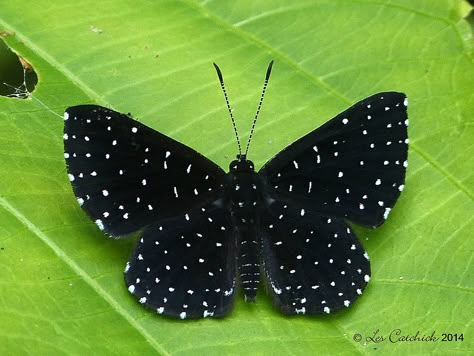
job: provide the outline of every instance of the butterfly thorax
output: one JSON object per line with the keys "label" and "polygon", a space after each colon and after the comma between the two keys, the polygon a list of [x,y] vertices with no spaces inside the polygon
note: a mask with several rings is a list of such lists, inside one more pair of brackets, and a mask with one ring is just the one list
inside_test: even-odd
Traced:
{"label": "butterfly thorax", "polygon": [[255,224],[256,209],[261,199],[259,179],[258,175],[254,172],[254,166],[252,162],[247,160],[236,160],[230,163],[230,171],[227,178],[227,187],[226,187],[229,206],[231,212],[237,226],[243,226]]}
{"label": "butterfly thorax", "polygon": [[259,265],[259,254],[258,256],[259,245],[255,228],[257,221],[257,210],[262,201],[260,180],[254,169],[254,165],[251,161],[241,158],[230,163],[226,186],[229,208],[233,220],[238,232],[238,237],[237,241],[239,248],[239,267],[240,279],[245,296],[246,301],[253,301],[255,298],[260,276]]}

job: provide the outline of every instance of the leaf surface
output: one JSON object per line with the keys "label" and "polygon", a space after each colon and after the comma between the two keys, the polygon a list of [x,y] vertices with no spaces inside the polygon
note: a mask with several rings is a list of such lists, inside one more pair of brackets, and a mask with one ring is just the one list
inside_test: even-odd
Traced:
{"label": "leaf surface", "polygon": [[[473,263],[474,114],[472,32],[464,18],[470,9],[462,0],[304,1],[182,1],[141,2],[76,0],[56,3],[40,0],[19,7],[18,2],[3,2],[0,17],[0,28],[8,45],[31,63],[40,77],[32,101],[0,97],[0,353],[61,354],[294,354],[369,354],[375,350],[388,354],[449,354],[456,351],[472,351]],[[125,290],[122,271],[135,242],[131,240],[109,241],[85,215],[76,202],[66,175],[62,143],[62,111],[72,105],[93,103],[132,113],[140,121],[198,150],[225,168],[236,153],[236,144],[212,63],[217,62],[223,71],[239,129],[245,141],[258,100],[266,66],[272,58],[276,62],[249,155],[259,167],[280,150],[357,101],[378,91],[397,90],[409,95],[410,139],[409,166],[405,190],[385,225],[376,230],[356,229],[371,258],[373,277],[364,295],[350,309],[333,315],[313,317],[285,317],[272,308],[269,298],[261,291],[256,304],[248,305],[239,298],[231,316],[222,320],[172,321],[145,311]],[[402,335],[464,333],[464,342],[389,342],[389,333],[400,328]],[[366,338],[376,332],[387,339],[378,343]],[[363,335],[360,343],[352,340],[355,333]]]}

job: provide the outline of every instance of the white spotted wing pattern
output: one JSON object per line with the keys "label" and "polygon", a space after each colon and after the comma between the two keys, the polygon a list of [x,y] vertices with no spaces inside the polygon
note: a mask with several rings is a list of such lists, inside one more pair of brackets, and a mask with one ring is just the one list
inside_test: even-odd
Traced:
{"label": "white spotted wing pattern", "polygon": [[370,265],[368,256],[350,227],[343,219],[297,208],[281,202],[274,201],[262,212],[259,233],[262,243],[263,267],[266,273],[268,288],[277,307],[285,314],[309,314],[330,313],[349,306],[362,293],[370,278]]}
{"label": "white spotted wing pattern", "polygon": [[267,194],[274,199],[293,200],[315,211],[347,219],[355,223],[373,227],[379,226],[384,222],[404,187],[408,151],[407,118],[407,99],[404,94],[395,92],[387,92],[374,95],[359,102],[312,132],[303,137],[279,153],[258,172],[267,183]]}
{"label": "white spotted wing pattern", "polygon": [[371,276],[369,258],[350,226],[349,222],[376,227],[384,222],[404,187],[408,150],[406,99],[404,93],[386,92],[374,95],[358,103],[281,151],[256,174],[252,162],[241,154],[232,162],[228,173],[194,150],[140,123],[128,116],[100,106],[85,105],[68,108],[65,113],[64,146],[68,175],[78,202],[98,227],[110,236],[116,238],[139,231],[137,246],[125,268],[125,280],[129,292],[143,305],[159,314],[180,319],[224,316],[230,312],[237,287],[242,287],[246,301],[254,301],[261,278],[265,280],[274,303],[284,314],[315,314],[330,313],[350,306],[361,295]]}
{"label": "white spotted wing pattern", "polygon": [[65,157],[70,180],[79,203],[101,230],[112,236],[120,236],[134,232],[160,219],[184,214],[188,208],[219,197],[225,173],[222,169],[197,152],[125,115],[103,107],[91,105],[83,105],[68,108],[65,113],[64,142]]}
{"label": "white spotted wing pattern", "polygon": [[229,312],[233,302],[236,280],[236,240],[229,213],[216,205],[207,205],[190,210],[186,217],[180,216],[146,227],[129,262],[127,263],[125,277],[128,289],[142,304],[146,304],[160,314],[173,317],[186,318],[217,317],[223,316]]}

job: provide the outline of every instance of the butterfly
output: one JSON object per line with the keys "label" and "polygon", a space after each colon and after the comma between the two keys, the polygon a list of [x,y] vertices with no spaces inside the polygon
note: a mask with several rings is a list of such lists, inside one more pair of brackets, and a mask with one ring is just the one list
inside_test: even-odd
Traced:
{"label": "butterfly", "polygon": [[96,105],[71,106],[65,111],[64,146],[68,175],[79,204],[102,231],[114,239],[139,232],[137,244],[125,268],[125,280],[128,290],[140,303],[162,315],[181,319],[224,316],[231,311],[237,290],[241,288],[246,301],[254,301],[262,280],[274,304],[284,315],[330,313],[349,307],[361,295],[371,276],[369,257],[348,222],[376,228],[385,221],[404,187],[408,151],[406,95],[396,92],[377,93],[359,102],[281,151],[256,172],[252,161],[247,158],[250,143],[274,61],[268,65],[262,92],[246,148],[243,153],[220,69],[214,63],[231,118],[238,145],[238,155],[230,164],[228,173],[198,152],[135,120],[127,115]]}

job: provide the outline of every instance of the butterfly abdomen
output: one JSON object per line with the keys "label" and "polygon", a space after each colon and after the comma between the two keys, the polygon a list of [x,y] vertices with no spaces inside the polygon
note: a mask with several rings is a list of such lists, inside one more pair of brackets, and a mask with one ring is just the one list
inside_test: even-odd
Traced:
{"label": "butterfly abdomen", "polygon": [[260,279],[260,268],[258,251],[259,249],[260,243],[257,239],[255,228],[252,226],[245,226],[238,229],[240,238],[239,245],[239,259],[238,264],[240,277],[240,281],[246,301],[254,301],[255,299]]}
{"label": "butterfly abdomen", "polygon": [[238,264],[241,284],[245,297],[245,301],[253,301],[256,296],[260,278],[259,250],[261,243],[257,238],[256,230],[257,220],[257,210],[262,201],[261,186],[259,182],[259,178],[253,169],[253,164],[251,161],[244,160],[231,163],[230,170],[227,182],[227,190],[229,209],[238,234]]}

